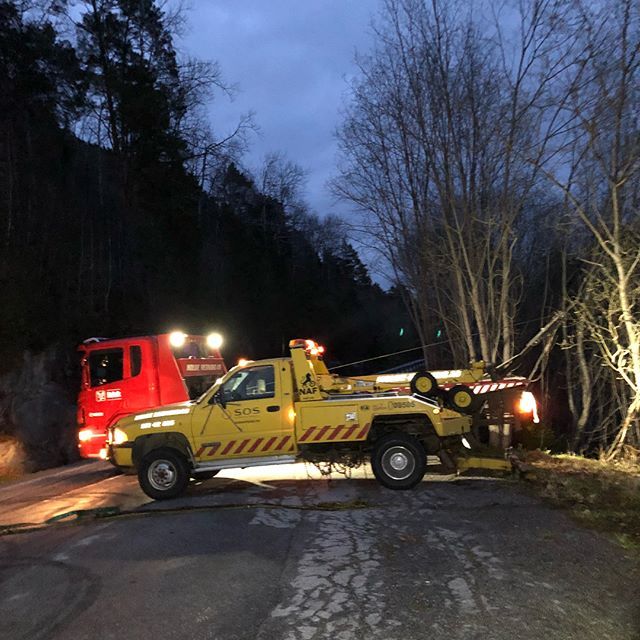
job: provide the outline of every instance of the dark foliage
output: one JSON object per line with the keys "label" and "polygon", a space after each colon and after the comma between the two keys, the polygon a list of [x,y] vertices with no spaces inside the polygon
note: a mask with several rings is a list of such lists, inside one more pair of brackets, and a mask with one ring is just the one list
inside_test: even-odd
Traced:
{"label": "dark foliage", "polygon": [[25,349],[38,351],[53,343],[72,344],[92,335],[150,334],[180,328],[198,333],[215,328],[227,336],[227,359],[240,355],[254,357],[281,354],[290,338],[312,336],[328,343],[330,358],[342,362],[416,345],[399,296],[383,292],[369,277],[355,250],[343,239],[320,243],[308,231],[308,214],[289,216],[283,203],[260,192],[251,179],[231,163],[222,170],[222,188],[206,195],[187,168],[191,145],[182,127],[189,107],[166,18],[153,1],[103,0],[86,4],[75,44],[63,40],[50,22],[32,21],[11,2],[0,1],[0,285],[0,351],[3,369],[10,369]]}

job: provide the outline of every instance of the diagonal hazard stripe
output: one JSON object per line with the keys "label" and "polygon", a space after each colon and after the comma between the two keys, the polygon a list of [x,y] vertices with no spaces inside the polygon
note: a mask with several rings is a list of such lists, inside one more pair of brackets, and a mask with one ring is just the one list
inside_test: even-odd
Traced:
{"label": "diagonal hazard stripe", "polygon": [[365,438],[369,430],[370,425],[368,424],[366,424],[358,434],[356,439],[360,439]]}
{"label": "diagonal hazard stripe", "polygon": [[236,443],[235,439],[234,441],[230,441],[221,453],[222,457],[223,456],[229,453],[230,450],[234,447]]}
{"label": "diagonal hazard stripe", "polygon": [[344,429],[344,425],[340,425],[334,429],[328,437],[327,435],[327,440],[332,440],[336,439],[341,430]]}
{"label": "diagonal hazard stripe", "polygon": [[277,439],[277,437],[273,437],[269,439],[262,449],[262,451],[266,451],[270,449],[273,445]]}
{"label": "diagonal hazard stripe", "polygon": [[317,427],[309,427],[303,434],[299,439],[300,442],[307,440],[307,439],[316,428]]}
{"label": "diagonal hazard stripe", "polygon": [[346,432],[342,435],[341,440],[347,440],[355,430],[355,429],[359,427],[360,426],[356,424],[349,427],[347,428]]}
{"label": "diagonal hazard stripe", "polygon": [[285,436],[276,448],[277,451],[281,450],[290,439],[290,436]]}
{"label": "diagonal hazard stripe", "polygon": [[221,444],[220,442],[216,443],[212,446],[207,454],[207,456],[213,456],[219,448]]}
{"label": "diagonal hazard stripe", "polygon": [[330,426],[325,426],[320,429],[320,430],[314,439],[314,441],[317,441],[321,439],[324,435],[330,428]]}
{"label": "diagonal hazard stripe", "polygon": [[206,446],[201,446],[198,450],[194,455],[197,458],[201,456],[204,452],[206,448]]}
{"label": "diagonal hazard stripe", "polygon": [[234,452],[234,454],[238,454],[242,452],[246,446],[250,441],[249,439],[245,439],[240,445]]}
{"label": "diagonal hazard stripe", "polygon": [[248,450],[249,453],[254,452],[259,446],[263,441],[263,438],[258,438],[252,445]]}

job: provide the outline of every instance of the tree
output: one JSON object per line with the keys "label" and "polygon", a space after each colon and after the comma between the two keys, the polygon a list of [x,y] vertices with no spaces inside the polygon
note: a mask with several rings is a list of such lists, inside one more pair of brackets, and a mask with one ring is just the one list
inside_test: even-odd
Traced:
{"label": "tree", "polygon": [[558,91],[558,99],[565,121],[572,124],[572,136],[563,136],[559,142],[566,161],[563,172],[544,171],[548,178],[564,195],[568,212],[582,228],[591,247],[583,261],[582,281],[573,300],[576,307],[574,326],[575,344],[582,354],[586,348],[597,357],[597,362],[612,373],[608,383],[609,397],[615,397],[615,410],[603,419],[615,436],[601,441],[608,445],[608,457],[617,456],[632,432],[636,443],[640,440],[640,321],[637,316],[640,300],[640,244],[638,179],[640,168],[640,135],[638,101],[640,86],[640,6],[631,0],[616,3],[602,2],[587,4],[576,0],[572,7],[575,29],[580,35],[582,54],[575,62]]}
{"label": "tree", "polygon": [[334,183],[335,193],[356,205],[365,214],[363,226],[393,270],[397,282],[409,292],[409,305],[423,344],[428,344],[436,326],[445,326],[451,355],[459,364],[478,354],[487,361],[510,360],[515,348],[514,324],[521,291],[521,276],[514,267],[514,247],[526,222],[526,214],[540,186],[540,166],[546,158],[546,145],[554,119],[540,114],[552,79],[566,63],[565,57],[552,55],[556,41],[553,16],[562,3],[541,1],[522,5],[520,39],[507,42],[499,29],[491,37],[483,36],[477,19],[460,6],[420,0],[387,0],[380,25],[375,28],[376,44],[372,55],[359,57],[360,76],[352,90],[352,99],[338,133],[342,157],[340,176]]}

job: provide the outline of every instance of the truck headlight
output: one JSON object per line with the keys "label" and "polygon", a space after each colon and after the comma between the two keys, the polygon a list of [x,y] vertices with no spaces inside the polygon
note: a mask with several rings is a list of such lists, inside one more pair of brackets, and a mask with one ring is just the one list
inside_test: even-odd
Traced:
{"label": "truck headlight", "polygon": [[127,434],[122,430],[118,428],[114,428],[112,432],[112,436],[111,440],[112,444],[117,445],[124,443],[128,440]]}

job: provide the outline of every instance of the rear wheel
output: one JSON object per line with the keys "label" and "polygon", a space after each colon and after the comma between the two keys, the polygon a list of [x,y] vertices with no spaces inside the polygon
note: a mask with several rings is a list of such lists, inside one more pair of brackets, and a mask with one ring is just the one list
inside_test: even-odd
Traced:
{"label": "rear wheel", "polygon": [[412,488],[422,480],[426,471],[426,452],[422,444],[414,437],[404,433],[399,432],[385,435],[376,443],[372,455],[371,464],[376,479],[385,487],[398,490]]}
{"label": "rear wheel", "polygon": [[410,387],[412,394],[414,394],[426,397],[432,397],[437,393],[438,387],[437,381],[433,375],[426,371],[418,371],[413,377],[410,382]]}
{"label": "rear wheel", "polygon": [[186,460],[179,452],[171,449],[158,449],[151,452],[143,459],[138,472],[138,477],[141,488],[152,499],[159,500],[175,498],[185,491],[189,482],[190,474]]}

